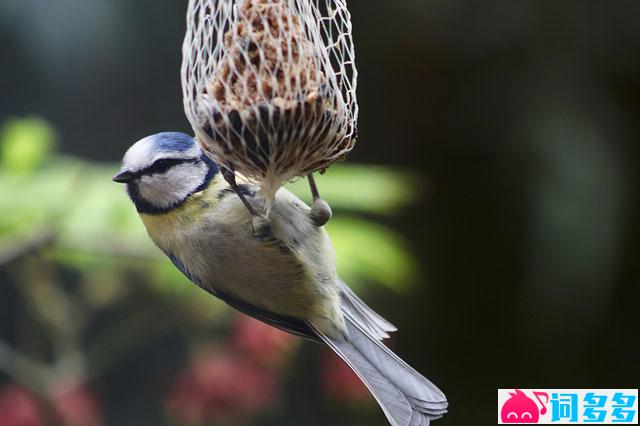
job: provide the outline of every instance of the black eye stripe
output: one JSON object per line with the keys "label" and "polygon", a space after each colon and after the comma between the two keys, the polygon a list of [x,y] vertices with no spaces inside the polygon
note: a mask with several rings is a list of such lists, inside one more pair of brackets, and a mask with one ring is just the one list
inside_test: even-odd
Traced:
{"label": "black eye stripe", "polygon": [[200,159],[193,158],[191,159],[161,159],[156,161],[151,165],[135,173],[136,177],[140,177],[146,175],[151,175],[156,174],[163,173],[167,171],[171,168],[178,165],[182,164],[193,163],[197,163]]}

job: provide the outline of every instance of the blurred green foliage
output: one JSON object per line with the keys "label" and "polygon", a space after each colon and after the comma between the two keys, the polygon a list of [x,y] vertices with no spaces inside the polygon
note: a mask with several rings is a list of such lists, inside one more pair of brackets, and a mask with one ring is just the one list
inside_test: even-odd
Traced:
{"label": "blurred green foliage", "polygon": [[[424,182],[414,175],[408,172],[403,172],[386,167],[374,166],[337,164],[333,166],[324,174],[317,178],[322,182],[322,192],[324,196],[331,200],[332,208],[339,210],[347,210],[370,213],[376,215],[397,213],[399,209],[416,201],[417,194],[422,194]],[[311,196],[305,180],[299,180],[289,185],[289,189],[295,193],[306,202],[311,202]]]}
{"label": "blurred green foliage", "polygon": [[53,130],[46,121],[36,118],[31,119],[13,120],[6,123],[0,132],[0,139],[2,142],[0,146],[0,157],[1,161],[0,166],[5,169],[10,173],[29,172],[40,166],[50,155],[55,143],[55,134]]}

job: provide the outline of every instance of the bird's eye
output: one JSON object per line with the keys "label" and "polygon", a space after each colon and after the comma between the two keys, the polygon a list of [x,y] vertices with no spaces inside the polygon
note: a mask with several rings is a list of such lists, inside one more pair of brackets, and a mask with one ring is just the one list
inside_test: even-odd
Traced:
{"label": "bird's eye", "polygon": [[507,419],[512,419],[510,418],[518,419],[518,414],[514,412],[509,412],[507,415]]}
{"label": "bird's eye", "polygon": [[175,161],[174,159],[174,161],[167,159],[157,160],[153,165],[155,169],[162,169],[166,170],[172,166]]}
{"label": "bird's eye", "polygon": [[532,419],[532,414],[528,412],[523,412],[525,413],[522,413],[521,417],[524,421],[525,418]]}
{"label": "bird's eye", "polygon": [[181,159],[160,159],[156,161],[147,169],[145,174],[149,174],[164,173],[172,167],[176,165],[180,164],[185,161]]}

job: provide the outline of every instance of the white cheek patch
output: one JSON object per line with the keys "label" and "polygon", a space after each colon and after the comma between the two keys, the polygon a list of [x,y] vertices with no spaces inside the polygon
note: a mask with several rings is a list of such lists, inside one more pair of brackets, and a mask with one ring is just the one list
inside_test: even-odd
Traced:
{"label": "white cheek patch", "polygon": [[200,186],[205,180],[208,170],[204,162],[200,162],[196,163],[187,163],[174,166],[164,173],[151,175],[142,176],[138,182],[138,192],[140,197],[152,205],[161,209],[176,205],[182,202]]}

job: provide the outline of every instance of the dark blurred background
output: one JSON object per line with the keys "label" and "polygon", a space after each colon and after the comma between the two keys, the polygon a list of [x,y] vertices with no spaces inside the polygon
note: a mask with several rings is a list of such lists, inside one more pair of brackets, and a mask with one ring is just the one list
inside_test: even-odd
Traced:
{"label": "dark blurred background", "polygon": [[[636,388],[640,382],[640,333],[636,316],[640,276],[640,2],[535,1],[371,0],[350,2],[359,69],[360,139],[348,160],[367,167],[341,169],[348,178],[363,179],[381,191],[407,191],[393,212],[381,214],[348,205],[330,232],[340,254],[371,250],[380,262],[346,264],[365,299],[400,328],[390,346],[443,389],[451,402],[450,412],[437,425],[494,424],[497,388]],[[179,74],[186,2],[171,0],[148,2],[124,0],[0,0],[0,119],[5,125],[5,170],[0,177],[0,237],[0,424],[28,426],[57,423],[75,425],[328,425],[385,425],[384,416],[334,359],[313,344],[287,339],[230,312],[194,289],[187,297],[153,287],[157,277],[172,273],[148,246],[139,222],[127,222],[145,248],[138,252],[124,239],[109,245],[109,259],[95,258],[105,247],[87,249],[83,240],[93,238],[73,221],[103,220],[103,227],[128,221],[117,216],[132,213],[123,194],[107,181],[128,145],[148,134],[168,130],[191,132],[182,110]],[[69,181],[72,188],[96,170],[103,170],[94,189],[70,192],[56,211],[67,216],[66,206],[91,197],[99,200],[70,220],[22,214],[22,209],[47,210],[31,203],[49,193],[47,170],[70,170],[82,163]],[[9,151],[21,169],[18,141],[38,139],[37,149],[51,150],[52,159],[25,166],[30,175],[9,176]],[[386,284],[376,283],[377,266],[395,246],[397,258]],[[370,233],[382,244],[348,250],[349,243]],[[276,354],[268,364],[251,359],[251,351]],[[117,197],[123,208],[105,219],[101,216]],[[151,273],[145,260],[130,260],[132,252],[156,259]],[[388,189],[375,178],[387,172],[397,185]],[[189,286],[177,276],[178,288]],[[205,313],[194,315],[194,303]]]}

